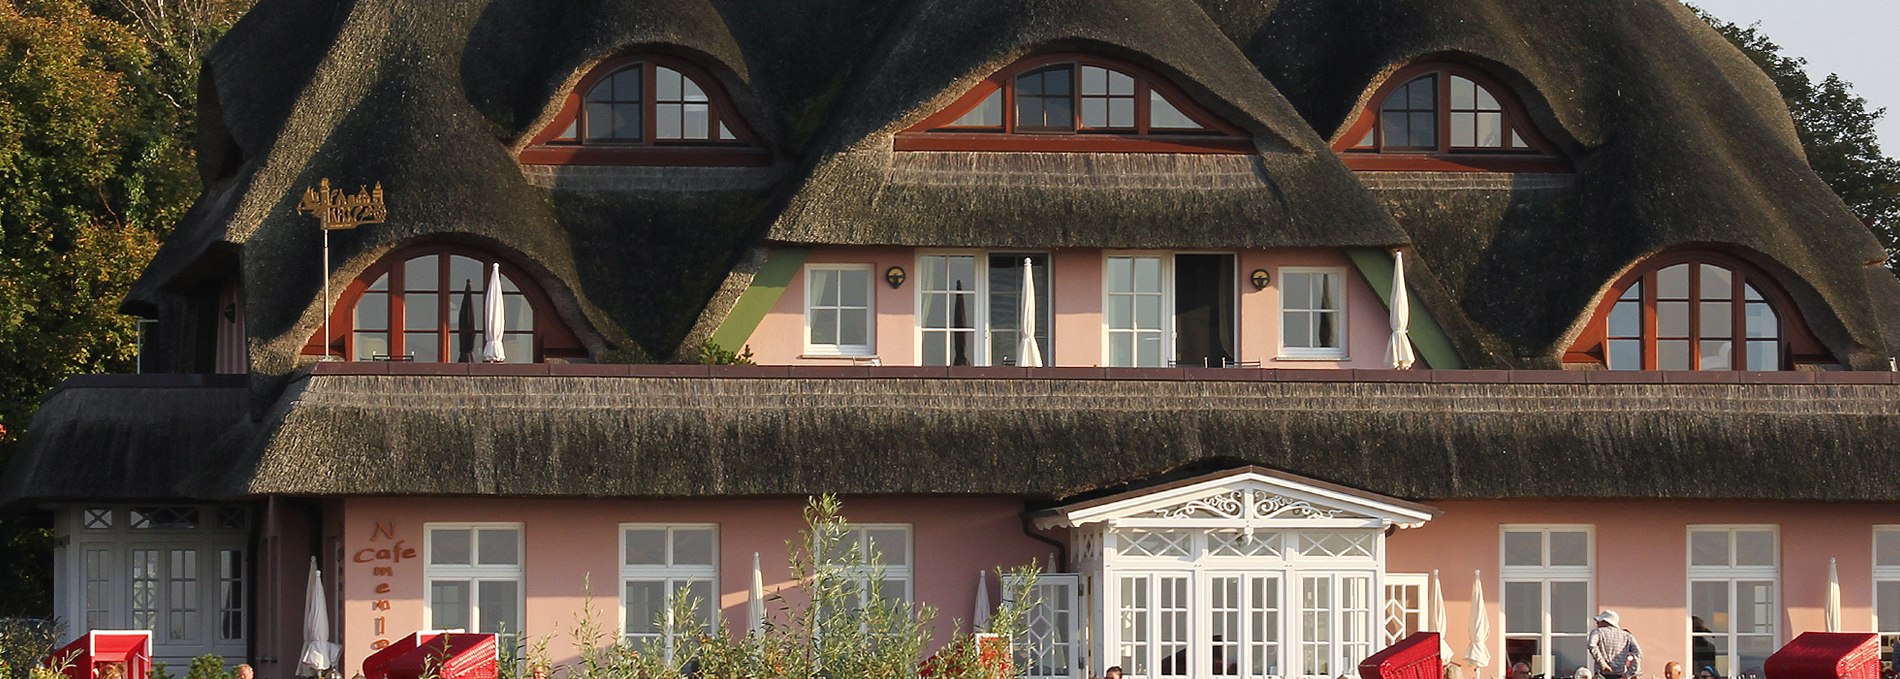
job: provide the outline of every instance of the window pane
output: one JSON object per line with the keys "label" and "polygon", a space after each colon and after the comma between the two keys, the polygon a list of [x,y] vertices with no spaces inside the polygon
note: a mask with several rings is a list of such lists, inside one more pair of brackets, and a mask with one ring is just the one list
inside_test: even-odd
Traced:
{"label": "window pane", "polygon": [[1157,293],[1161,291],[1160,274],[1161,260],[1155,257],[1140,257],[1133,260],[1135,290],[1139,292],[1153,292]]}
{"label": "window pane", "polygon": [[612,107],[612,137],[621,140],[640,140],[643,134],[642,123],[642,107],[637,104],[619,104]]}
{"label": "window pane", "polygon": [[353,317],[354,327],[360,330],[379,330],[388,328],[389,311],[387,294],[379,292],[365,292],[359,299],[353,311]]}
{"label": "window pane", "polygon": [[1550,566],[1589,566],[1589,533],[1581,531],[1553,531],[1549,534],[1550,550]]}
{"label": "window pane", "polygon": [[1695,566],[1729,566],[1729,532],[1717,530],[1714,531],[1691,531],[1690,536],[1690,565]]}
{"label": "window pane", "polygon": [[1134,92],[1134,79],[1127,74],[1117,71],[1109,71],[1109,94],[1120,96],[1132,96]]}
{"label": "window pane", "polygon": [[1698,265],[1700,277],[1700,297],[1704,300],[1731,300],[1733,295],[1732,276],[1731,271],[1718,266],[1707,264]]}
{"label": "window pane", "polygon": [[1708,339],[1728,338],[1733,336],[1732,326],[1733,318],[1732,314],[1733,306],[1731,302],[1702,302],[1700,306],[1699,330],[1701,338]]}
{"label": "window pane", "polygon": [[518,615],[519,605],[519,583],[512,581],[483,581],[478,584],[480,597],[478,603],[481,618],[479,628],[481,632],[517,634],[522,630]]}
{"label": "window pane", "polygon": [[1282,327],[1283,331],[1283,346],[1290,348],[1316,348],[1322,345],[1314,341],[1312,323],[1313,315],[1307,312],[1292,312],[1284,315]]}
{"label": "window pane", "polygon": [[1900,581],[1890,580],[1884,580],[1876,583],[1876,616],[1879,627],[1878,631],[1884,634],[1889,634],[1900,631]]}
{"label": "window pane", "polygon": [[431,529],[430,534],[430,563],[437,565],[470,565],[471,539],[471,532],[467,529]]}
{"label": "window pane", "polygon": [[664,66],[655,68],[656,82],[656,96],[659,101],[677,101],[681,99],[682,89],[681,85],[682,77],[680,73]]}
{"label": "window pane", "polygon": [[1093,66],[1081,66],[1082,82],[1081,95],[1107,95],[1107,69]]}
{"label": "window pane", "polygon": [[1469,148],[1478,145],[1478,140],[1476,133],[1477,123],[1476,114],[1455,112],[1450,115],[1451,145],[1455,147]]}
{"label": "window pane", "polygon": [[838,344],[846,346],[869,346],[869,311],[862,308],[848,308],[837,312],[839,317]]}
{"label": "window pane", "polygon": [[1002,125],[1001,109],[1002,105],[1002,90],[998,89],[985,97],[981,103],[951,123],[950,127],[993,127]]}
{"label": "window pane", "polygon": [[1082,125],[1086,127],[1099,128],[1108,127],[1108,100],[1101,98],[1090,98],[1082,100],[1081,117]]}
{"label": "window pane", "polygon": [[511,332],[503,336],[502,342],[504,351],[506,355],[506,363],[530,363],[535,362],[534,347],[534,337],[532,333],[519,333]]}
{"label": "window pane", "polygon": [[709,528],[683,528],[673,530],[673,565],[712,565],[714,560],[714,531]]}
{"label": "window pane", "polygon": [[709,139],[711,134],[711,124],[709,104],[697,103],[683,106],[683,116],[681,137],[685,139],[698,140]]}
{"label": "window pane", "polygon": [[866,536],[879,558],[879,563],[889,566],[905,566],[909,565],[908,548],[908,532],[902,529],[866,529]]}
{"label": "window pane", "polygon": [[1692,581],[1691,586],[1691,596],[1690,607],[1692,632],[1728,632],[1730,622],[1728,593],[1729,581],[1721,581]]}
{"label": "window pane", "polygon": [[662,581],[628,581],[625,586],[625,630],[628,635],[638,635],[659,634],[664,629],[663,621],[666,610],[666,584]]}
{"label": "window pane", "polygon": [[812,305],[836,306],[839,300],[838,283],[839,271],[831,270],[818,270],[812,272],[811,281],[810,301]]}
{"label": "window pane", "polygon": [[438,329],[440,310],[440,297],[437,293],[430,292],[405,294],[403,298],[404,305],[405,329],[426,331]]}
{"label": "window pane", "polygon": [[411,332],[405,335],[405,352],[414,362],[436,362],[440,360],[439,334],[431,332],[429,333]]}
{"label": "window pane", "polygon": [[406,291],[432,291],[437,290],[439,285],[438,274],[438,255],[424,255],[408,260],[404,266],[404,287]]}
{"label": "window pane", "polygon": [[1426,76],[1415,80],[1408,85],[1409,97],[1408,108],[1414,111],[1423,110],[1431,110],[1436,108],[1436,76]]}
{"label": "window pane", "polygon": [[1577,581],[1557,581],[1550,584],[1552,631],[1556,633],[1566,633],[1585,634],[1591,625],[1588,592],[1588,583]]}
{"label": "window pane", "polygon": [[1775,536],[1772,531],[1762,530],[1740,530],[1735,533],[1737,566],[1773,566],[1776,562]]}
{"label": "window pane", "polygon": [[1781,369],[1779,346],[1777,342],[1770,340],[1755,340],[1747,342],[1747,369],[1753,371],[1773,371]]}
{"label": "window pane", "polygon": [[1410,139],[1409,146],[1429,148],[1437,146],[1437,128],[1436,115],[1432,113],[1411,113],[1410,118]]}
{"label": "window pane", "polygon": [[1703,341],[1699,343],[1699,362],[1698,369],[1705,371],[1720,371],[1733,369],[1733,359],[1731,353],[1733,342],[1725,340],[1719,341]]}
{"label": "window pane", "polygon": [[1408,114],[1401,112],[1386,112],[1381,114],[1381,130],[1387,145],[1392,146],[1406,146],[1409,142]]}
{"label": "window pane", "polygon": [[1689,336],[1689,311],[1690,307],[1688,302],[1657,302],[1656,307],[1657,311],[1658,337],[1685,338]]}
{"label": "window pane", "polygon": [[702,87],[693,79],[689,77],[683,77],[682,82],[682,101],[702,103],[708,102],[708,98]]}
{"label": "window pane", "polygon": [[[1879,530],[1874,533],[1874,550],[1875,566],[1900,566],[1900,530]],[[1900,618],[1895,618],[1895,624],[1900,626]]]}
{"label": "window pane", "polygon": [[1686,340],[1663,340],[1658,342],[1658,370],[1690,370],[1690,361],[1691,343]]}
{"label": "window pane", "polygon": [[1739,581],[1735,583],[1736,598],[1734,631],[1738,633],[1771,633],[1779,612],[1775,607],[1774,586],[1773,581]]}
{"label": "window pane", "polygon": [[1132,334],[1126,333],[1111,333],[1108,340],[1109,365],[1113,367],[1129,367],[1134,365],[1134,339]]}
{"label": "window pane", "polygon": [[588,141],[612,139],[614,134],[613,105],[604,103],[588,103],[585,110],[586,130],[586,137]]}
{"label": "window pane", "polygon": [[483,529],[478,531],[479,563],[483,565],[519,565],[519,533],[513,529]]}
{"label": "window pane", "polygon": [[685,586],[687,596],[698,624],[705,630],[710,631],[716,627],[715,615],[719,612],[718,602],[714,599],[710,580],[690,580]]}
{"label": "window pane", "polygon": [[656,125],[655,136],[660,139],[682,139],[682,106],[675,104],[658,104],[655,109],[655,121]]}
{"label": "window pane", "polygon": [[1637,339],[1627,340],[1609,340],[1608,345],[1608,368],[1612,370],[1643,370],[1642,359],[1642,341]]}
{"label": "window pane", "polygon": [[1158,333],[1142,333],[1136,337],[1136,367],[1162,367],[1161,350],[1161,339]]}
{"label": "window pane", "polygon": [[354,359],[359,361],[376,360],[380,357],[387,357],[389,350],[388,333],[355,333],[354,338],[355,355]]}
{"label": "window pane", "polygon": [[1745,311],[1745,330],[1749,338],[1778,338],[1778,320],[1774,312],[1765,302],[1751,302],[1746,304]]}
{"label": "window pane", "polygon": [[1619,296],[1618,300],[1633,301],[1640,301],[1642,297],[1642,283],[1639,281],[1632,284]]}
{"label": "window pane", "polygon": [[839,297],[840,306],[869,307],[869,286],[870,272],[866,270],[855,269],[838,271]]}
{"label": "window pane", "polygon": [[465,581],[432,581],[431,586],[431,598],[430,605],[431,615],[430,626],[439,629],[466,629],[470,628],[469,611],[469,583]]}
{"label": "window pane", "polygon": [[1160,92],[1150,90],[1150,127],[1166,129],[1202,129],[1202,126],[1195,122],[1166,99]]}
{"label": "window pane", "polygon": [[1451,88],[1451,108],[1457,110],[1472,110],[1476,108],[1476,92],[1477,88],[1474,82],[1461,76],[1450,76]]}
{"label": "window pane", "polygon": [[1475,138],[1475,146],[1483,148],[1499,148],[1503,146],[1503,122],[1501,113],[1491,112],[1477,113],[1475,124],[1476,129]]}
{"label": "window pane", "polygon": [[1505,618],[1505,634],[1540,634],[1542,625],[1542,583],[1534,581],[1528,582],[1504,582]]}
{"label": "window pane", "polygon": [[1670,299],[1687,299],[1689,295],[1688,289],[1689,269],[1689,264],[1678,264],[1661,269],[1657,273],[1658,297]]}
{"label": "window pane", "polygon": [[1135,126],[1135,110],[1133,98],[1118,98],[1109,99],[1109,115],[1108,126],[1116,128],[1131,128]]}
{"label": "window pane", "polygon": [[1504,566],[1543,566],[1543,533],[1535,531],[1514,531],[1504,533]]}
{"label": "window pane", "polygon": [[631,528],[624,531],[625,551],[625,565],[666,565],[666,530],[658,528]]}

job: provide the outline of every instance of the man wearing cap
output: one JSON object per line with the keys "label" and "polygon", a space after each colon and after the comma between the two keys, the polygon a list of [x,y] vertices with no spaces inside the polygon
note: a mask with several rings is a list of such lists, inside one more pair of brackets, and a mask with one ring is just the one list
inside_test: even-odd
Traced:
{"label": "man wearing cap", "polygon": [[1633,634],[1620,627],[1617,611],[1605,609],[1593,618],[1597,625],[1586,635],[1589,654],[1598,676],[1604,679],[1622,679],[1639,675],[1641,650]]}

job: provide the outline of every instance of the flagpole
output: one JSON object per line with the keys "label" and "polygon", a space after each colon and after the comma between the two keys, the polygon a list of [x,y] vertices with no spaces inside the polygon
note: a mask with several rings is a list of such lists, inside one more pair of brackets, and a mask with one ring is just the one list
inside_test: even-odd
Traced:
{"label": "flagpole", "polygon": [[320,224],[320,230],[322,234],[322,268],[321,272],[324,304],[322,324],[322,354],[319,361],[331,361],[331,343],[330,332],[331,300],[329,276],[330,264],[330,240],[328,236],[330,230],[326,224]]}

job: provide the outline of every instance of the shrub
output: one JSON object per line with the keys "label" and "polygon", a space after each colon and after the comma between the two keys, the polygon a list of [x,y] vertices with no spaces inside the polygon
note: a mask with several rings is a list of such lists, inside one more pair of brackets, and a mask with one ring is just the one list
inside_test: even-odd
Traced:
{"label": "shrub", "polygon": [[25,618],[0,618],[0,679],[36,679],[45,673],[35,671],[40,668],[40,663],[54,652],[61,634],[61,626],[54,621]]}

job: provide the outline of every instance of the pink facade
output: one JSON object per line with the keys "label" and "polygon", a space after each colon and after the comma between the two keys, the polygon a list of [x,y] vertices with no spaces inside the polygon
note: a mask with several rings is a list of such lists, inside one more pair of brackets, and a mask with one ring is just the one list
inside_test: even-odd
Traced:
{"label": "pink facade", "polygon": [[1900,522],[1900,506],[1874,504],[1819,504],[1763,502],[1599,501],[1452,501],[1432,503],[1445,513],[1422,528],[1398,531],[1390,540],[1387,573],[1441,573],[1449,621],[1446,638],[1461,655],[1470,640],[1470,592],[1475,570],[1482,573],[1488,613],[1493,616],[1488,646],[1495,658],[1502,658],[1500,536],[1503,526],[1587,526],[1592,529],[1595,569],[1593,611],[1608,608],[1620,612],[1623,627],[1637,634],[1643,647],[1646,672],[1657,672],[1666,661],[1690,662],[1687,543],[1689,526],[1772,526],[1778,536],[1779,592],[1776,648],[1804,631],[1823,631],[1830,557],[1838,562],[1844,630],[1874,631],[1872,552],[1874,526]]}
{"label": "pink facade", "polygon": [[[343,518],[339,545],[344,556],[340,627],[345,675],[355,672],[380,641],[392,641],[425,626],[424,526],[433,522],[519,524],[523,538],[524,629],[529,636],[550,638],[549,649],[558,662],[572,658],[575,617],[591,603],[597,621],[611,636],[620,626],[619,526],[623,523],[717,523],[717,601],[731,629],[744,629],[753,552],[759,552],[766,594],[792,586],[786,550],[803,528],[803,499],[597,500],[538,500],[354,498],[340,502]],[[900,523],[912,526],[914,599],[941,608],[935,627],[939,641],[948,639],[955,621],[970,619],[979,572],[1051,560],[1057,548],[1024,535],[1020,501],[1012,498],[846,498],[843,514],[855,524]],[[997,594],[992,576],[992,601]]]}
{"label": "pink facade", "polygon": [[[1386,307],[1343,251],[1328,249],[1269,249],[1225,252],[1235,255],[1238,361],[1274,368],[1385,368],[1384,351],[1390,332]],[[821,356],[805,352],[807,271],[814,266],[857,265],[868,266],[873,278],[875,357],[881,365],[919,365],[918,259],[919,255],[1012,252],[874,247],[822,247],[814,249],[746,343],[762,365],[845,365],[867,363],[869,356]],[[1170,251],[1120,251],[1064,248],[1051,254],[1053,367],[1097,367],[1106,365],[1104,339],[1104,259],[1114,254],[1171,255]],[[1326,269],[1344,273],[1346,360],[1287,358],[1281,353],[1281,273],[1286,269]],[[902,267],[911,278],[896,290],[884,282],[884,272],[892,266]],[[1257,268],[1270,272],[1270,285],[1257,291],[1248,277]]]}

